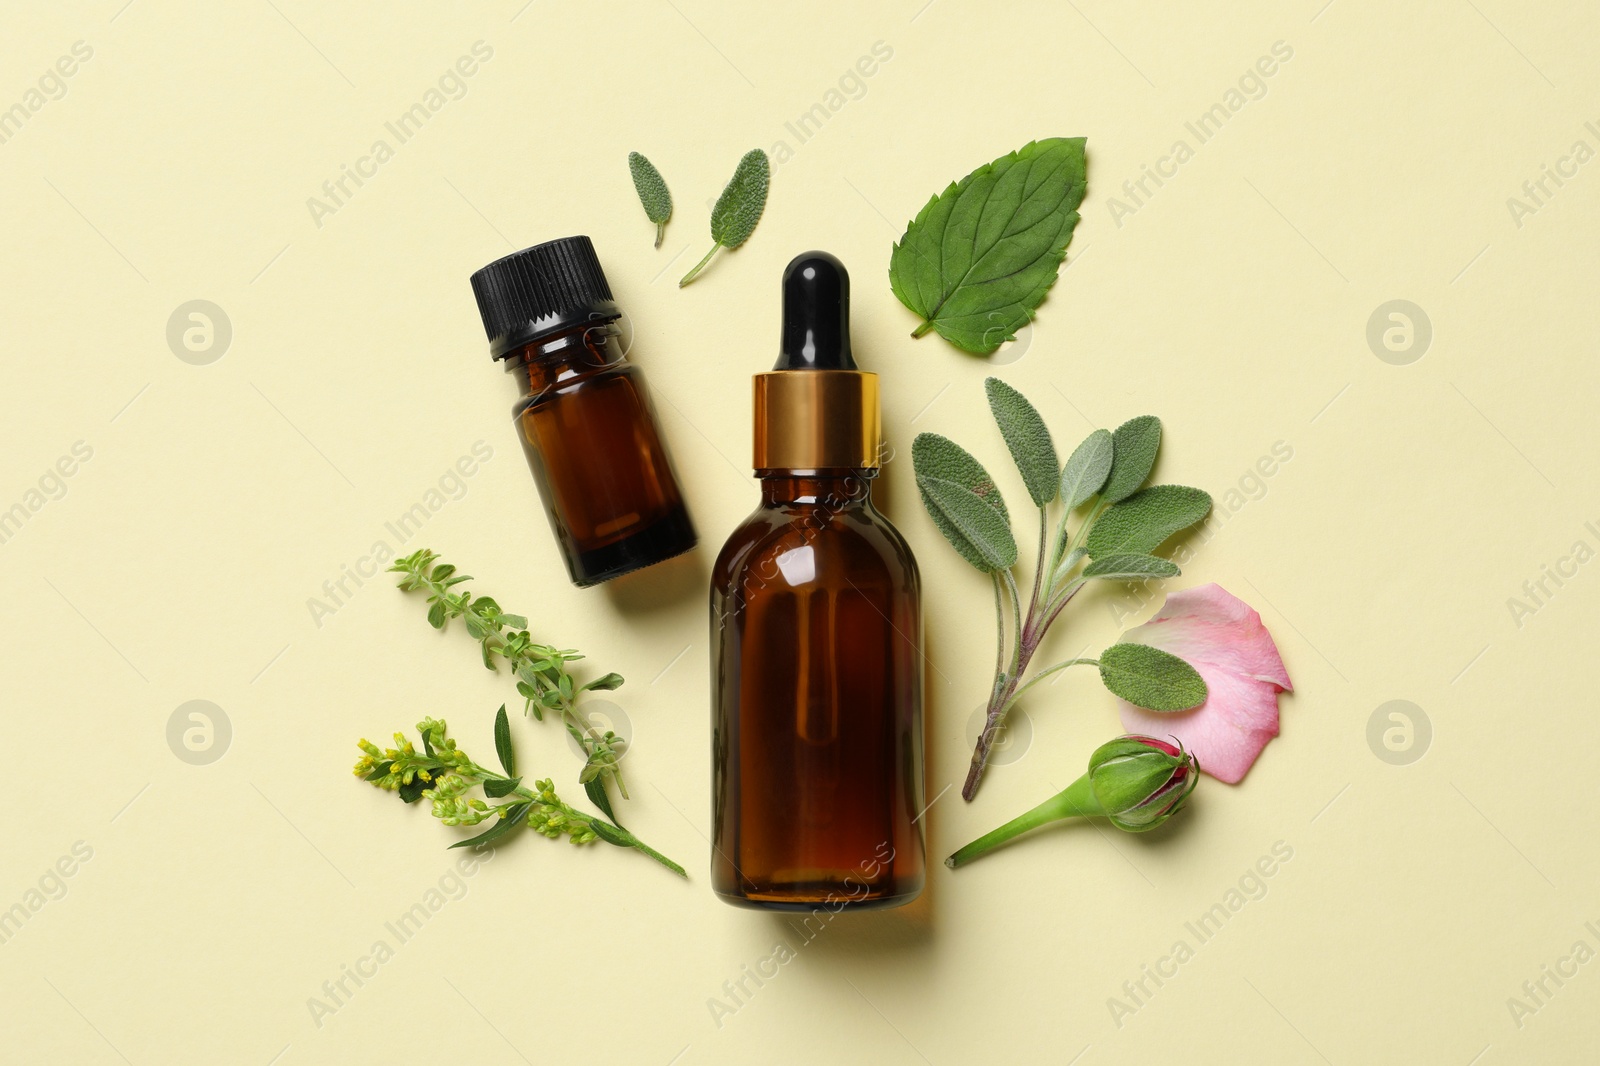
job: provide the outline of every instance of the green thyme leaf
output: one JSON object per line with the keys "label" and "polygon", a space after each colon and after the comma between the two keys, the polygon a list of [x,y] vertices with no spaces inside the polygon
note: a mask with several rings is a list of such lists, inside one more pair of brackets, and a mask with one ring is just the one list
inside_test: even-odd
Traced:
{"label": "green thyme leaf", "polygon": [[1112,434],[1114,444],[1112,465],[1101,495],[1108,502],[1115,503],[1135,493],[1149,476],[1153,468],[1161,440],[1161,424],[1158,418],[1148,415],[1129,419]]}
{"label": "green thyme leaf", "polygon": [[1066,510],[1071,511],[1101,491],[1111,470],[1113,461],[1113,436],[1108,430],[1097,429],[1086,438],[1071,455],[1062,470],[1060,486],[1060,495]]}
{"label": "green thyme leaf", "polygon": [[[1004,500],[993,479],[980,462],[964,449],[949,439],[938,434],[925,432],[918,435],[913,442],[912,453],[914,470],[918,476],[933,477],[955,482],[976,494],[1008,520],[1009,516]],[[943,522],[942,514],[935,511],[925,492],[922,499],[937,523]]]}
{"label": "green thyme leaf", "polygon": [[1085,188],[1085,138],[1039,140],[981,167],[928,202],[910,224],[891,256],[890,281],[897,299],[924,320],[911,336],[920,337],[931,329],[962,350],[976,354],[990,354],[1028,323],[1055,280],[1077,222]]}
{"label": "green thyme leaf", "polygon": [[503,768],[508,776],[516,776],[514,749],[512,745],[508,720],[505,705],[502,704],[497,713],[494,724],[494,738],[497,754]]}
{"label": "green thyme leaf", "polygon": [[1177,485],[1157,485],[1143,490],[1110,507],[1096,520],[1087,537],[1085,547],[1092,558],[1098,559],[1115,554],[1151,552],[1172,535],[1201,521],[1210,512],[1212,500],[1203,490]]}
{"label": "green thyme leaf", "polygon": [[989,573],[1010,568],[1017,560],[1017,545],[1006,520],[982,498],[958,483],[935,477],[919,476],[917,480],[926,500],[943,515],[948,522],[939,526],[952,544],[969,562],[982,572]]}
{"label": "green thyme leaf", "polygon": [[624,684],[624,678],[619,673],[611,672],[583,685],[582,690],[605,691],[614,690]]}
{"label": "green thyme leaf", "polygon": [[1050,433],[1038,411],[1018,390],[998,378],[990,377],[984,383],[991,411],[1021,474],[1031,497],[1037,506],[1043,507],[1056,497],[1059,490],[1060,466]]}
{"label": "green thyme leaf", "polygon": [[763,214],[770,183],[770,165],[766,154],[761,149],[753,149],[742,157],[733,176],[725,187],[713,208],[711,216],[711,234],[715,243],[709,252],[680,282],[680,287],[686,286],[701,272],[720,248],[736,249],[747,240]]}
{"label": "green thyme leaf", "polygon": [[671,216],[673,206],[670,192],[656,167],[644,156],[637,152],[630,152],[628,158],[629,168],[635,188],[649,221],[656,224],[655,248],[659,248],[663,242],[665,226]]}
{"label": "green thyme leaf", "polygon": [[1199,706],[1207,697],[1207,686],[1196,670],[1184,660],[1162,650],[1136,643],[1119,643],[1105,650],[1099,658],[1099,667],[1102,681],[1108,690],[1138,707],[1159,712],[1176,712]]}
{"label": "green thyme leaf", "polygon": [[1108,580],[1137,581],[1178,576],[1181,571],[1177,565],[1166,559],[1150,554],[1111,554],[1092,562],[1083,569],[1083,576]]}

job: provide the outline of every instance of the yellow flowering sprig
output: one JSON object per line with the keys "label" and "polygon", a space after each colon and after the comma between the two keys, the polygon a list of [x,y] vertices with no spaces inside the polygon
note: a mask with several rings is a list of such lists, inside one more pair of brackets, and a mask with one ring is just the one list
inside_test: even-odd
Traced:
{"label": "yellow flowering sprig", "polygon": [[[367,739],[358,741],[362,754],[355,764],[353,774],[379,788],[397,793],[406,804],[429,799],[433,816],[448,826],[475,825],[491,820],[495,823],[483,833],[450,846],[457,847],[489,844],[523,825],[552,840],[566,835],[575,846],[601,840],[644,853],[681,876],[687,876],[682,866],[651,848],[627,830],[603,817],[573,808],[558,797],[549,778],[535,782],[532,788],[524,787],[515,772],[515,756],[510,744],[506,712],[503,705],[496,716],[496,748],[506,773],[501,774],[477,764],[448,736],[446,721],[429,717],[416,725],[422,742],[421,752],[401,733],[394,734],[394,748],[382,749]],[[486,798],[505,801],[494,804],[466,793],[480,785]]]}

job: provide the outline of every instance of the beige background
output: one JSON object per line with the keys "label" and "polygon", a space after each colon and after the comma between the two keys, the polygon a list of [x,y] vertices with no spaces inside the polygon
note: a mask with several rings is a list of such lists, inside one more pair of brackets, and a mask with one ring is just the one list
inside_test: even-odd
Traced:
{"label": "beige background", "polygon": [[[1591,752],[1600,736],[1582,669],[1600,613],[1600,578],[1585,564],[1518,624],[1506,602],[1600,528],[1590,429],[1600,164],[1583,167],[1517,221],[1506,202],[1583,142],[1600,149],[1593,5],[1476,0],[984,5],[958,0],[764,7],[667,0],[594,8],[538,0],[339,8],[293,0],[12,5],[0,43],[0,108],[18,103],[78,40],[94,53],[0,150],[7,371],[0,506],[16,504],[80,440],[94,453],[0,551],[4,601],[6,804],[0,907],[22,902],[77,841],[93,855],[0,951],[0,1018],[9,1062],[324,1063],[416,1057],[502,1062],[1057,1062],[1492,1063],[1593,1061],[1600,964],[1564,962],[1580,939],[1600,949]],[[1182,822],[1150,840],[1063,828],[954,875],[938,866],[919,908],[840,919],[806,944],[778,919],[722,906],[707,888],[707,567],[752,502],[747,379],[774,357],[781,266],[812,246],[833,250],[854,270],[856,351],[883,379],[886,431],[902,453],[921,429],[953,434],[992,465],[1018,510],[1023,493],[984,408],[980,380],[995,371],[1034,398],[1067,450],[1091,427],[1154,411],[1168,427],[1161,475],[1243,499],[1173,585],[1219,581],[1261,609],[1296,679],[1280,738],[1239,788],[1204,782]],[[433,545],[552,640],[629,679],[615,697],[632,724],[630,826],[692,870],[687,884],[622,851],[516,840],[318,1027],[307,1004],[450,871],[452,831],[349,777],[356,741],[445,715],[469,750],[488,755],[492,709],[515,693],[381,577],[315,625],[308,604],[481,439],[494,455],[408,546]],[[513,248],[577,231],[592,235],[625,307],[704,541],[695,556],[603,590],[568,586],[506,416],[515,389],[489,361],[466,275]],[[929,195],[984,161],[1051,134],[1089,137],[1090,189],[1065,273],[1029,335],[988,364],[911,330],[885,279],[890,243]],[[918,551],[927,588],[929,800],[960,776],[993,651],[988,585],[944,544],[916,503],[906,463],[889,464],[880,499]],[[1032,743],[967,806],[947,792],[927,816],[936,857],[1065,785],[1118,723],[1109,696],[1081,671],[1029,703]],[[755,237],[683,292],[672,283],[707,247],[707,208],[742,151],[789,145]],[[494,56],[320,228],[306,205],[479,40]],[[1141,207],[1121,193],[1280,40],[1293,57]],[[168,348],[167,318],[195,298],[221,306],[234,336],[220,360],[190,366]],[[195,698],[223,708],[233,736],[219,761],[191,766],[167,746],[168,717]],[[1381,361],[1367,343],[1368,317],[1395,298],[1424,310],[1434,339],[1408,366]],[[1391,699],[1415,703],[1434,731],[1424,758],[1393,766],[1368,746],[1368,719]],[[1293,857],[1204,945],[1186,928],[1281,841]],[[659,253],[627,180],[630,148],[656,160],[679,205]],[[893,53],[807,144],[786,129],[881,40]],[[577,796],[571,755],[554,727],[515,722],[522,762]],[[718,1026],[708,1003],[783,938],[797,956]],[[1061,655],[1115,639],[1114,596],[1081,602],[1054,642]],[[1195,956],[1116,1021],[1109,1003],[1183,938]],[[1281,440],[1294,456],[1259,486],[1246,475]],[[1577,972],[1528,1000],[1544,966]]]}

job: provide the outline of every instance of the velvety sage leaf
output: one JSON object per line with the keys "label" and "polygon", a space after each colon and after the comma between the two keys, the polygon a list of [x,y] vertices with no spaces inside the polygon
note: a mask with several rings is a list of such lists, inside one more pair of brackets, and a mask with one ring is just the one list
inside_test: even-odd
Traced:
{"label": "velvety sage leaf", "polygon": [[1083,571],[1083,576],[1108,580],[1123,580],[1134,581],[1179,576],[1180,568],[1170,560],[1147,554],[1112,554],[1092,561]]}
{"label": "velvety sage leaf", "polygon": [[1063,468],[1060,483],[1060,496],[1065,507],[1071,511],[1102,490],[1112,467],[1114,446],[1112,433],[1104,429],[1097,429],[1086,438],[1070,456]]}
{"label": "velvety sage leaf", "polygon": [[597,777],[582,783],[589,798],[608,818],[620,825],[620,820],[618,820],[613,812],[609,797],[606,791],[603,778]]}
{"label": "velvety sage leaf", "polygon": [[1138,707],[1157,712],[1171,712],[1187,710],[1200,705],[1207,699],[1207,686],[1195,669],[1181,658],[1156,648],[1136,643],[1119,643],[1105,650],[1099,658],[1099,667],[1102,680],[1107,690]]}
{"label": "velvety sage leaf", "polygon": [[[1004,500],[993,479],[980,462],[953,441],[935,433],[921,433],[914,440],[912,450],[914,472],[919,477],[933,477],[955,482],[976,494],[1008,520],[1009,516]],[[924,502],[933,514],[932,506],[924,493]],[[941,516],[935,515],[936,522],[941,521]]]}
{"label": "velvety sage leaf", "polygon": [[628,158],[630,173],[637,193],[649,221],[655,223],[657,228],[655,247],[659,248],[663,240],[665,224],[670,218],[673,206],[670,192],[656,167],[639,152],[630,152]]}
{"label": "velvety sage leaf", "polygon": [[488,779],[484,781],[483,788],[485,795],[491,798],[501,798],[512,793],[520,785],[521,777],[511,777],[503,779]]}
{"label": "velvety sage leaf", "polygon": [[1094,523],[1084,544],[1089,555],[1096,559],[1111,555],[1149,553],[1175,533],[1204,519],[1211,509],[1211,497],[1201,490],[1179,485],[1157,485],[1140,491],[1105,510]]}
{"label": "velvety sage leaf", "polygon": [[1133,494],[1142,486],[1153,468],[1161,439],[1161,425],[1158,418],[1146,415],[1137,417],[1126,422],[1114,432],[1112,465],[1101,494],[1106,501],[1115,503]]}
{"label": "velvety sage leaf", "polygon": [[979,496],[957,483],[934,477],[918,477],[918,483],[933,507],[938,509],[948,521],[948,526],[940,526],[947,538],[972,565],[986,573],[1007,569],[1016,562],[1017,547],[1007,521]]}
{"label": "velvety sage leaf", "polygon": [[919,336],[932,329],[960,349],[977,354],[991,353],[1028,322],[1056,278],[1074,229],[1085,190],[1085,138],[1052,138],[1033,142],[982,167],[947,188],[923,207],[892,251],[890,274],[892,291],[904,305],[925,321],[912,335]]}
{"label": "velvety sage leaf", "polygon": [[524,803],[513,806],[505,816],[500,818],[490,829],[474,837],[459,841],[449,846],[450,849],[471,846],[479,846],[493,842],[522,825],[531,809],[531,804]]}
{"label": "velvety sage leaf", "polygon": [[748,239],[764,211],[769,189],[770,171],[768,158],[761,149],[753,149],[742,157],[732,178],[722,192],[713,208],[711,218],[711,234],[716,244],[729,249],[737,248]]}
{"label": "velvety sage leaf", "polygon": [[497,713],[494,724],[494,738],[497,755],[507,776],[516,776],[514,748],[511,741],[508,717],[505,705],[502,704]]}
{"label": "velvety sage leaf", "polygon": [[1035,504],[1042,507],[1054,499],[1059,489],[1059,463],[1049,430],[1034,406],[1016,389],[998,378],[990,377],[984,383],[990,408]]}

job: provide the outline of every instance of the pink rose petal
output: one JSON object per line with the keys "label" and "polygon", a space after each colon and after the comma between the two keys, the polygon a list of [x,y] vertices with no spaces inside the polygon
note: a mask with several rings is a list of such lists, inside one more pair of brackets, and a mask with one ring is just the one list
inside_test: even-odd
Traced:
{"label": "pink rose petal", "polygon": [[1170,594],[1152,620],[1126,633],[1123,639],[1159,648],[1187,660],[1208,684],[1208,699],[1199,707],[1179,713],[1155,713],[1119,700],[1123,725],[1128,731],[1159,736],[1175,736],[1198,760],[1202,770],[1229,784],[1240,781],[1271,738],[1279,734],[1278,693],[1293,689],[1278,650],[1256,611],[1215,584]]}

